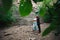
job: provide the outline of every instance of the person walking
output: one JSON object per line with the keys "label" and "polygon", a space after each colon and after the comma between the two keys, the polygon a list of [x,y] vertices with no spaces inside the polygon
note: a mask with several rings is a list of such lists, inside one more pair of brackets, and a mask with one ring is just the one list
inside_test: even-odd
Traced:
{"label": "person walking", "polygon": [[40,20],[39,16],[36,16],[37,20],[37,25],[39,30],[38,30],[40,34],[41,32],[40,24]]}

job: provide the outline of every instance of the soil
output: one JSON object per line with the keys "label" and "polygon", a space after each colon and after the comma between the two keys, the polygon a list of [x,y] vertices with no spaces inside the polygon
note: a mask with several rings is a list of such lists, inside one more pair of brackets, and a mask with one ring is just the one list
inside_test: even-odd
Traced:
{"label": "soil", "polygon": [[50,25],[48,23],[44,23],[40,25],[41,27],[41,31],[40,35],[37,31],[33,32],[32,27],[32,25],[30,26],[25,25],[21,26],[14,26],[9,28],[3,29],[5,30],[0,30],[0,40],[51,40],[51,38],[49,38],[51,35],[43,37],[41,36],[43,31]]}

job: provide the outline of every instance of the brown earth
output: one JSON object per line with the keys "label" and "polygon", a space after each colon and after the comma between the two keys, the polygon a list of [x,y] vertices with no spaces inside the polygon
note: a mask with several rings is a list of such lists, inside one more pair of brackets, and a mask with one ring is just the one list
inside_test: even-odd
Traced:
{"label": "brown earth", "polygon": [[[3,30],[0,30],[0,40],[30,40],[30,39],[34,39],[35,38],[36,40],[48,40],[48,39],[50,36],[43,37],[41,36],[42,33],[45,30],[45,28],[47,28],[50,25],[45,23],[44,24],[41,24],[41,31],[42,31],[41,34],[38,34],[37,32],[34,32],[32,31],[32,26],[26,26],[26,25],[23,25],[23,26],[13,26],[13,27],[7,28]],[[50,40],[51,38],[49,39]],[[48,38],[47,37],[48,37]],[[47,39],[46,38],[47,38]]]}

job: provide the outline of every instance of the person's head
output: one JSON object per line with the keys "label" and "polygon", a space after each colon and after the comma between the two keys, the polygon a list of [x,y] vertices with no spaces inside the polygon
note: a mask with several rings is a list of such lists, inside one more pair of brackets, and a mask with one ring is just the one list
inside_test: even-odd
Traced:
{"label": "person's head", "polygon": [[38,16],[35,17],[38,18]]}

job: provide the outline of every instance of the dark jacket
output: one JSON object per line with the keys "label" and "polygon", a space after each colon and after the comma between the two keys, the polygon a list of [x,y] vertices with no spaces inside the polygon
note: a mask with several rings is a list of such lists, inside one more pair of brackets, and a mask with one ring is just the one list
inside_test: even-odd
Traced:
{"label": "dark jacket", "polygon": [[37,19],[37,25],[40,25],[40,20],[38,16]]}

